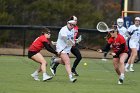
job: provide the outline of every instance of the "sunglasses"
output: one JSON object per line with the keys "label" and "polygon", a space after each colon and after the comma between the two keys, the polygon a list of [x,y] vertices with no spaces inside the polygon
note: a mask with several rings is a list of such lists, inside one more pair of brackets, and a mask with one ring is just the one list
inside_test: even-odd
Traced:
{"label": "sunglasses", "polygon": [[47,33],[49,35],[52,33]]}
{"label": "sunglasses", "polygon": [[110,33],[114,33],[116,31],[110,31]]}
{"label": "sunglasses", "polygon": [[52,33],[48,32],[43,34],[46,34],[50,35]]}

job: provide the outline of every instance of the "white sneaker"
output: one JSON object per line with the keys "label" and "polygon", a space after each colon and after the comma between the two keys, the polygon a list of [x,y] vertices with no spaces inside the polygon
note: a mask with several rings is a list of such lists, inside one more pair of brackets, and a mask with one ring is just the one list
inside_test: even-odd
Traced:
{"label": "white sneaker", "polygon": [[53,77],[48,75],[44,75],[46,76],[43,76],[43,81],[51,80]]}
{"label": "white sneaker", "polygon": [[103,61],[107,61],[108,60],[104,58],[100,59]]}
{"label": "white sneaker", "polygon": [[40,81],[39,77],[38,79],[38,75],[31,74],[31,78],[32,77],[35,79],[33,80]]}
{"label": "white sneaker", "polygon": [[74,82],[78,80],[75,78],[70,78],[70,81],[74,83]]}
{"label": "white sneaker", "polygon": [[131,66],[129,69],[130,72],[134,72],[134,70]]}
{"label": "white sneaker", "polygon": [[126,67],[125,70],[126,72],[130,72],[129,71]]}

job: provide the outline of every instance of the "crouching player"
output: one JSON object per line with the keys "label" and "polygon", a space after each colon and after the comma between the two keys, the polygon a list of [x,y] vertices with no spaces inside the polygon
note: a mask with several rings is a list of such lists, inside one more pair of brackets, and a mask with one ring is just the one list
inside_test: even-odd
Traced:
{"label": "crouching player", "polygon": [[29,58],[36,62],[40,64],[37,70],[32,74],[31,75],[34,79],[35,80],[39,81],[40,79],[38,78],[38,74],[39,72],[43,72],[43,81],[49,80],[52,79],[52,76],[49,76],[46,71],[47,62],[46,61],[42,55],[41,54],[40,52],[45,46],[46,50],[47,50],[52,53],[56,54],[57,56],[57,52],[50,46],[49,39],[51,35],[49,30],[45,28],[41,31],[43,33],[36,39],[34,41],[30,46],[28,50],[28,58]]}
{"label": "crouching player", "polygon": [[113,56],[113,62],[114,68],[119,77],[118,84],[123,84],[124,79],[125,75],[124,77],[125,68],[124,63],[128,56],[127,51],[128,53],[128,49],[126,45],[126,42],[123,36],[119,34],[117,29],[116,27],[112,27],[114,28],[109,31],[107,32],[109,32],[111,36],[108,40],[108,42],[104,48],[103,49],[99,49],[98,52],[105,52],[109,50],[110,49],[110,45],[112,45],[112,49],[114,51],[110,54]]}

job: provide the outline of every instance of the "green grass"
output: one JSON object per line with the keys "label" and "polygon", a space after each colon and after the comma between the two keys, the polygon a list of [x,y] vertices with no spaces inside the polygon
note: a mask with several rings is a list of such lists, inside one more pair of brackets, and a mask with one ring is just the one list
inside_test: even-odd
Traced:
{"label": "green grass", "polygon": [[[59,66],[57,70],[57,74],[52,80],[45,82],[39,81],[41,82],[35,81],[30,77],[30,75],[37,67],[39,65],[26,57],[10,56],[0,56],[0,93],[139,93],[140,81],[140,64],[136,64],[134,65],[135,69],[135,72],[130,72],[126,73],[126,77],[123,85],[118,85],[117,82],[118,78],[116,74],[113,69],[112,60],[110,60],[106,62],[104,62],[98,59],[82,59],[81,63],[78,66],[77,70],[80,75],[81,76],[77,77],[78,81],[74,83],[69,82],[69,80],[65,70],[64,66],[60,65]],[[50,75],[51,73],[48,66],[47,70]],[[86,62],[88,66],[83,66],[84,62]],[[46,58],[47,62],[51,58]],[[40,74],[40,79],[42,79],[42,74]],[[73,58],[72,61],[74,60]]]}

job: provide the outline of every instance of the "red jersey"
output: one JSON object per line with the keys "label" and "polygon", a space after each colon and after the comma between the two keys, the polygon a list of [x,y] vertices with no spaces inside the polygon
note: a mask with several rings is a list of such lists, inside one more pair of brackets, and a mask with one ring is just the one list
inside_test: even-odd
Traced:
{"label": "red jersey", "polygon": [[126,42],[123,36],[119,34],[118,34],[117,38],[111,37],[108,39],[108,43],[111,44],[112,44],[112,48],[114,53],[117,53],[120,49],[121,48],[120,45],[125,43],[125,48],[122,53],[124,52],[128,52],[128,48],[126,44]]}
{"label": "red jersey", "polygon": [[43,35],[41,35],[41,36],[35,39],[35,40],[30,46],[28,50],[31,51],[33,51],[40,52],[38,51],[42,50],[42,48],[44,48],[43,42],[45,42],[49,43],[49,40]]}
{"label": "red jersey", "polygon": [[75,41],[78,34],[78,26],[75,26],[74,29],[75,33],[74,34],[74,39]]}

